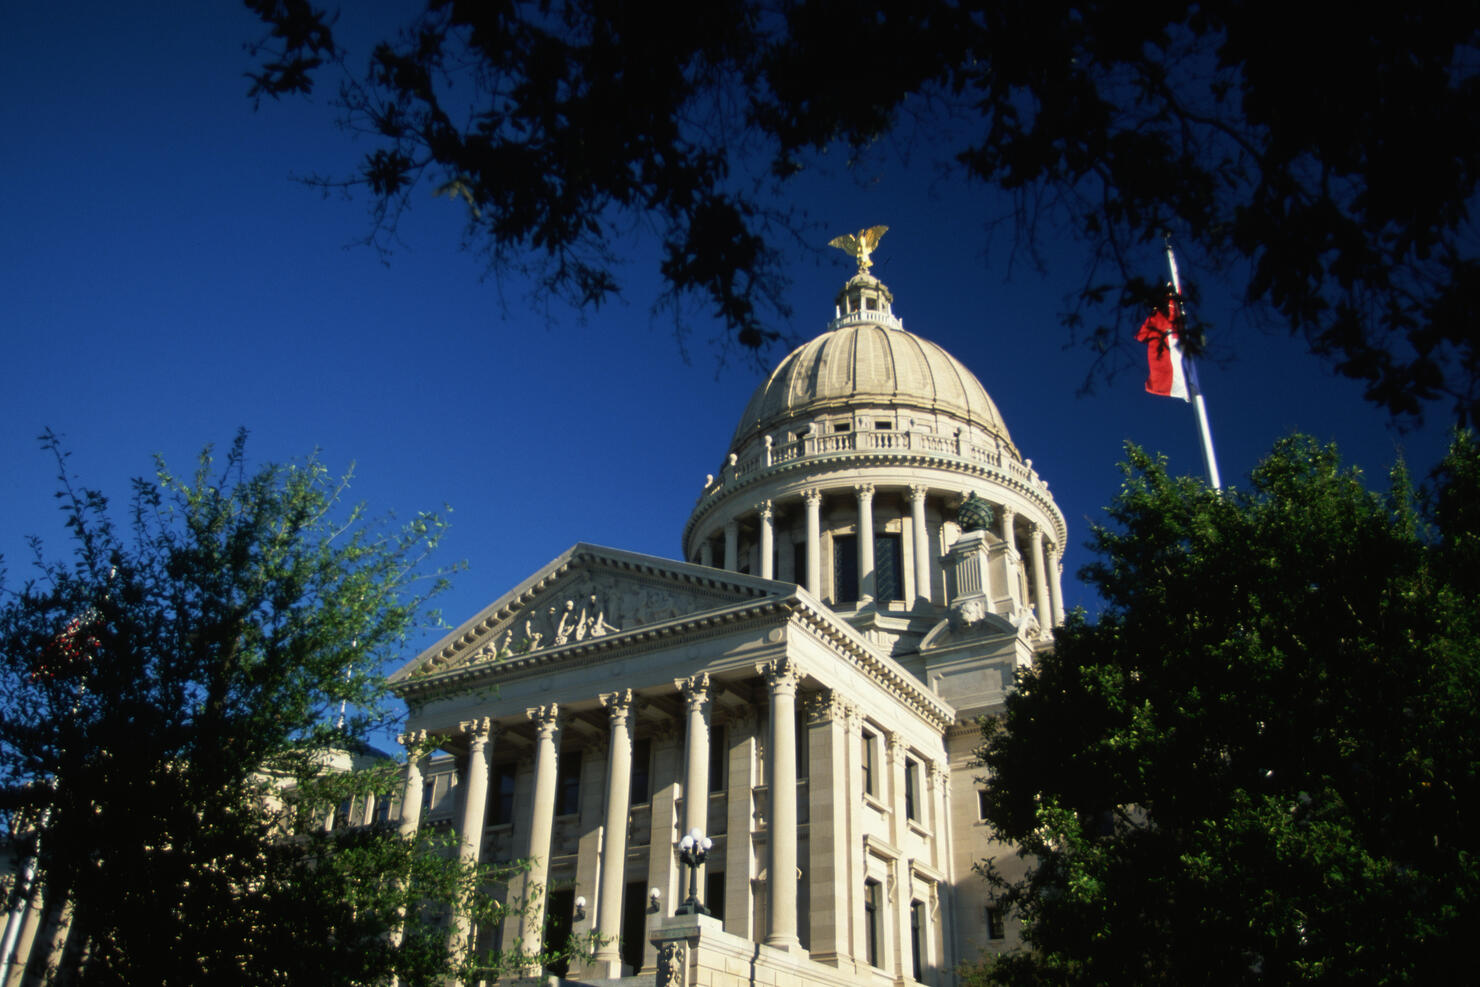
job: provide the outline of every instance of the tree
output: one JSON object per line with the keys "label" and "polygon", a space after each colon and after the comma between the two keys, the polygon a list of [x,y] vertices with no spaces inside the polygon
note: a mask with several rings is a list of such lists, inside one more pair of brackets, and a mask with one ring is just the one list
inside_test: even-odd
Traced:
{"label": "tree", "polygon": [[[776,339],[789,211],[786,180],[833,159],[864,160],[887,138],[928,150],[957,174],[1011,192],[1018,229],[1031,249],[1037,227],[1078,232],[1090,254],[1069,326],[1103,359],[1131,357],[1123,322],[1137,325],[1163,290],[1145,279],[1164,230],[1340,371],[1365,383],[1368,400],[1398,415],[1419,418],[1426,403],[1447,399],[1462,421],[1480,413],[1476,231],[1471,211],[1480,170],[1480,79],[1474,57],[1480,26],[1472,5],[1330,10],[1235,2],[959,4],[943,0],[887,0],[866,9],[829,0],[654,5],[575,0],[536,4],[434,1],[396,36],[375,45],[366,74],[348,71],[331,19],[306,0],[246,0],[270,31],[256,46],[253,98],[308,92],[328,64],[339,68],[344,122],[373,140],[359,173],[343,181],[369,189],[378,235],[390,236],[413,189],[429,186],[467,208],[469,241],[486,248],[496,266],[531,264],[547,289],[592,305],[618,291],[614,244],[633,228],[655,228],[662,241],[661,272],[674,295],[704,297],[747,348]],[[1087,329],[1085,310],[1106,320]]]}
{"label": "tree", "polygon": [[497,874],[469,871],[427,839],[405,841],[383,826],[327,833],[323,823],[340,798],[392,790],[392,774],[327,771],[333,752],[364,750],[364,736],[384,718],[382,665],[397,649],[441,579],[417,574],[443,529],[436,515],[420,515],[404,526],[374,521],[342,500],[349,477],[337,481],[318,459],[248,470],[243,433],[219,462],[207,448],[192,476],[179,477],[159,461],[154,478],[135,480],[126,530],[114,525],[105,496],[74,484],[54,435],[43,441],[58,456],[60,507],[74,547],[69,562],[46,561],[36,542],[38,575],[0,600],[0,804],[11,839],[28,841],[47,900],[72,904],[72,929],[61,965],[68,979],[86,984],[236,984],[440,982],[477,958],[449,956],[443,913],[454,907],[492,923],[509,909],[476,892]]}
{"label": "tree", "polygon": [[976,971],[977,983],[1432,983],[1463,967],[1480,907],[1480,843],[1470,817],[1480,795],[1480,579],[1480,447],[1472,433],[1459,433],[1427,492],[1416,492],[1400,466],[1386,495],[1369,493],[1358,472],[1342,469],[1335,451],[1298,438],[1281,442],[1243,490],[1212,491],[1197,481],[1168,477],[1162,463],[1133,448],[1122,492],[1092,539],[1099,559],[1084,571],[1107,603],[1095,624],[1077,616],[1056,633],[1054,649],[1022,675],[1001,719],[985,723],[988,822],[1028,858],[1027,876],[1010,883],[989,863],[1002,902],[1022,916],[1025,948]]}

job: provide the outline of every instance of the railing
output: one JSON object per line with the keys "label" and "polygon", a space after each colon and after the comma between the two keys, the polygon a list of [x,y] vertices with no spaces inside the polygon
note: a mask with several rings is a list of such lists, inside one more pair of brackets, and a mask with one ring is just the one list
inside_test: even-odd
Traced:
{"label": "railing", "polygon": [[703,491],[701,499],[718,495],[728,486],[732,486],[776,466],[814,457],[877,451],[899,453],[915,452],[944,457],[1004,471],[1010,476],[1032,486],[1042,483],[1030,465],[1019,462],[1005,453],[1000,445],[980,443],[960,434],[945,435],[915,430],[886,430],[860,429],[855,431],[810,435],[788,442],[772,445],[765,439],[760,450],[740,459],[734,457]]}

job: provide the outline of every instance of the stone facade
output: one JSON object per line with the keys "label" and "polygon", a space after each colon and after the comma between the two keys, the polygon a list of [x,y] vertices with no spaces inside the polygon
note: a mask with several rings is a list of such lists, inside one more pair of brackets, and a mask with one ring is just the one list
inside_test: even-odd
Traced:
{"label": "stone facade", "polygon": [[[411,762],[401,812],[404,829],[431,824],[455,827],[467,859],[533,858],[531,878],[549,890],[521,927],[501,929],[503,945],[537,948],[547,922],[608,937],[590,969],[567,971],[574,980],[638,974],[659,985],[956,983],[955,967],[1014,939],[971,865],[1001,851],[979,819],[975,718],[998,709],[1016,668],[1029,663],[1063,613],[1059,562],[1067,527],[1044,482],[1020,455],[996,407],[975,377],[943,349],[903,329],[887,287],[862,270],[841,291],[826,332],[787,357],[751,399],[717,474],[709,476],[683,532],[683,562],[576,544],[396,673],[393,686],[410,707]],[[714,842],[696,882],[712,916],[673,913],[688,892],[675,844],[696,828]]]}

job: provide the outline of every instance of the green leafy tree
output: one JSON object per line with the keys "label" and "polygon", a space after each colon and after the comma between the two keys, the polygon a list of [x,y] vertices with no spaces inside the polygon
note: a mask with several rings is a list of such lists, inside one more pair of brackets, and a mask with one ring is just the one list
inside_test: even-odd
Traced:
{"label": "green leafy tree", "polygon": [[116,525],[102,494],[75,485],[54,436],[47,436],[60,468],[58,497],[74,550],[69,561],[46,561],[37,543],[37,575],[0,599],[0,799],[9,835],[35,852],[42,891],[51,902],[71,902],[72,924],[66,953],[50,959],[68,981],[89,984],[325,984],[431,983],[507,957],[449,953],[446,917],[453,908],[491,927],[511,908],[481,892],[508,874],[469,870],[428,837],[404,841],[388,826],[328,831],[324,823],[341,799],[394,790],[393,773],[326,770],[327,757],[365,751],[364,736],[384,718],[382,669],[416,621],[441,578],[417,574],[443,531],[438,517],[422,514],[404,526],[375,521],[342,499],[346,488],[316,459],[249,470],[242,434],[219,461],[207,448],[192,476],[180,477],[158,462],[154,478],[136,480],[126,527]]}
{"label": "green leafy tree", "polygon": [[1480,839],[1472,820],[1480,795],[1480,449],[1473,434],[1460,432],[1427,491],[1417,492],[1400,466],[1385,496],[1367,491],[1360,473],[1342,468],[1335,450],[1298,438],[1281,442],[1242,488],[1215,493],[1198,481],[1168,476],[1163,463],[1133,448],[1121,493],[1092,539],[1099,559],[1084,571],[1107,603],[1096,624],[1077,616],[1056,633],[1054,649],[1022,675],[1002,718],[986,723],[987,820],[1028,858],[1027,875],[1012,882],[988,864],[1002,898],[1023,920],[1024,948],[977,969],[974,982],[1071,984],[1436,983],[1465,968],[1480,907]]}
{"label": "green leafy tree", "polygon": [[747,348],[776,338],[787,241],[796,229],[789,179],[843,160],[872,176],[874,156],[899,147],[1012,195],[1011,218],[1031,256],[1036,228],[1078,232],[1089,252],[1070,326],[1110,368],[1133,357],[1123,322],[1139,323],[1163,289],[1147,282],[1163,232],[1170,229],[1205,271],[1216,272],[1343,373],[1366,383],[1368,399],[1398,415],[1419,416],[1426,402],[1445,400],[1472,423],[1480,409],[1480,356],[1472,331],[1480,301],[1473,205],[1480,168],[1479,21],[1471,4],[1357,8],[1206,0],[1148,4],[887,0],[864,7],[828,0],[651,4],[588,0],[531,3],[428,0],[423,11],[373,48],[367,70],[349,69],[329,17],[306,0],[245,0],[270,31],[256,46],[251,92],[256,99],[308,92],[327,67],[336,71],[345,123],[371,142],[359,172],[342,181],[369,190],[378,237],[394,237],[395,220],[417,188],[444,194],[466,208],[469,242],[486,248],[496,266],[531,269],[547,288],[584,305],[617,292],[617,244],[633,229],[653,230],[661,240],[661,272],[675,295],[704,298]]}

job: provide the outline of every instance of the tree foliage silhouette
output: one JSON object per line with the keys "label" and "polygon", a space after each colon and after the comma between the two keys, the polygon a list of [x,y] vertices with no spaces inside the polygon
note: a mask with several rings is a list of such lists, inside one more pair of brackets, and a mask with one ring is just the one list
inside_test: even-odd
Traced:
{"label": "tree foliage silhouette", "polygon": [[1218,272],[1342,373],[1364,382],[1369,401],[1410,420],[1438,400],[1472,423],[1480,409],[1474,204],[1480,147],[1471,137],[1480,121],[1480,23],[1466,4],[1335,10],[1242,2],[956,4],[945,0],[889,0],[863,8],[828,0],[638,5],[600,0],[474,3],[431,0],[412,22],[374,47],[366,73],[349,72],[330,17],[304,0],[246,0],[270,31],[256,46],[252,97],[307,93],[327,67],[336,68],[346,123],[372,139],[359,173],[345,180],[369,189],[379,233],[389,233],[413,189],[429,187],[463,204],[470,236],[498,265],[529,266],[544,286],[579,304],[597,304],[619,290],[615,245],[632,228],[654,228],[662,242],[661,272],[674,296],[703,297],[746,348],[777,338],[789,216],[787,180],[830,157],[855,161],[889,137],[1013,195],[1019,233],[1075,231],[1090,248],[1070,327],[1101,356],[1130,353],[1123,340],[1163,289],[1147,280],[1162,233],[1170,230],[1205,270]]}

